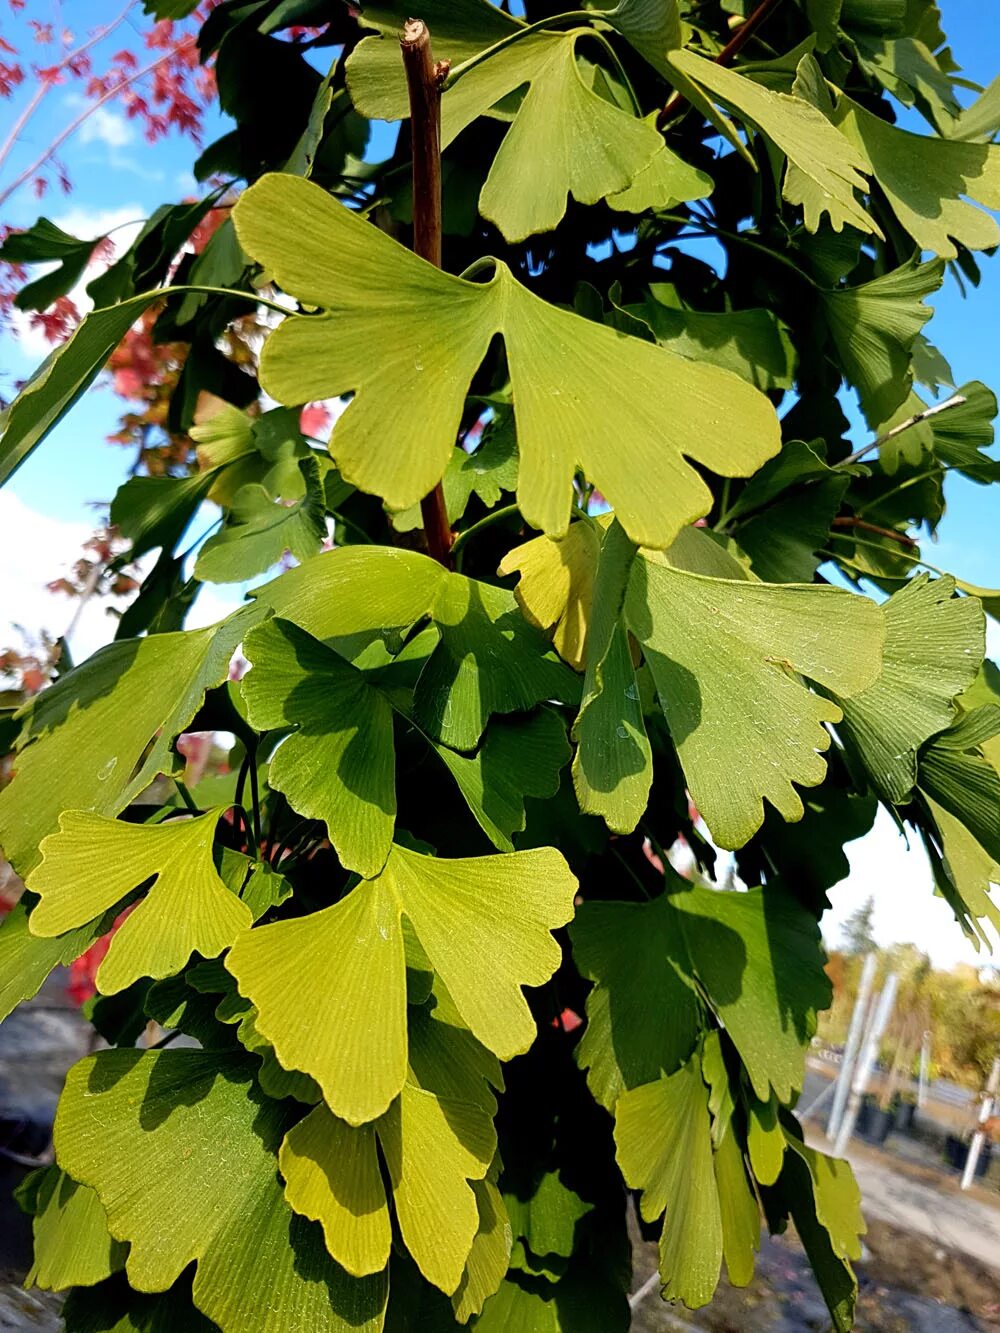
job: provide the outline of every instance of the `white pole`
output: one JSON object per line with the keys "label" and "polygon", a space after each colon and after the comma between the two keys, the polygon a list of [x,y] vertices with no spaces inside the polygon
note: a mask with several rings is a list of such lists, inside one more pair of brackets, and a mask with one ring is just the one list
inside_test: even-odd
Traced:
{"label": "white pole", "polygon": [[929,1069],[931,1034],[930,1030],[924,1030],[921,1048],[919,1072],[917,1104],[918,1108],[923,1109],[927,1098],[927,1088]]}
{"label": "white pole", "polygon": [[871,952],[865,956],[860,978],[858,991],[836,1084],[836,1089],[826,1132],[828,1141],[833,1141],[836,1137],[845,1109],[854,1066],[868,1014],[869,1000],[876,971],[877,961],[875,953]]}
{"label": "white pole", "polygon": [[891,974],[887,979],[872,1018],[852,1084],[845,1114],[839,1128],[833,1154],[838,1157],[842,1156],[853,1133],[863,1095],[867,1089],[873,1067],[877,1060],[880,1043],[892,1013],[898,981],[896,974]]}
{"label": "white pole", "polygon": [[[980,1109],[978,1124],[982,1126],[992,1116],[1000,1081],[1000,1056],[994,1060]],[[970,1185],[974,1177],[976,1167],[985,1139],[985,1133],[981,1127],[974,1135],[969,1150],[961,1181],[961,1188],[965,1191]]]}

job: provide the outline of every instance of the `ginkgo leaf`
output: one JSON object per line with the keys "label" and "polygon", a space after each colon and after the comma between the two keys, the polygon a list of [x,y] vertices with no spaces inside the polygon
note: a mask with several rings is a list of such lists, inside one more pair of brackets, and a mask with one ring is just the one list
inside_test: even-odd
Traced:
{"label": "ginkgo leaf", "polygon": [[578,1224],[594,1210],[594,1204],[584,1200],[564,1182],[557,1171],[545,1171],[533,1185],[533,1190],[527,1198],[524,1190],[508,1190],[505,1199],[513,1238],[524,1241],[533,1255],[542,1258],[553,1255],[568,1259],[575,1252]]}
{"label": "ginkgo leaf", "polygon": [[[91,810],[104,815],[117,815],[161,772],[172,771],[171,741],[188,725],[201,705],[206,690],[227,680],[232,653],[261,612],[251,608],[204,630],[161,634],[106,646],[24,707],[13,781],[0,792],[0,846],[23,877],[38,860],[40,840],[57,828],[60,814],[66,809]],[[114,736],[113,750],[109,753],[108,736]]]}
{"label": "ginkgo leaf", "polygon": [[765,798],[789,821],[802,817],[803,805],[794,784],[816,786],[827,769],[821,753],[831,742],[823,723],[840,721],[841,710],[830,701],[808,691],[794,673],[804,675],[841,697],[856,695],[873,682],[880,668],[886,628],[875,603],[847,592],[808,585],[771,585],[711,579],[642,558],[634,563],[626,603],[626,621],[643,648],[693,799],[719,846],[740,847],[762,824]]}
{"label": "ginkgo leaf", "polygon": [[99,938],[112,927],[113,915],[107,914],[77,930],[52,938],[41,938],[31,933],[29,926],[28,900],[23,898],[0,921],[0,1023],[7,1017],[19,1003],[34,996],[55,967],[72,963],[79,957]]}
{"label": "ginkgo leaf", "polygon": [[317,554],[326,535],[325,504],[318,468],[314,460],[306,459],[299,466],[305,482],[305,496],[287,505],[273,501],[262,485],[250,484],[243,486],[233,497],[229,523],[201,547],[195,565],[195,577],[210,582],[239,582],[263,572],[277,564],[288,550],[301,562]]}
{"label": "ginkgo leaf", "polygon": [[[745,121],[765,134],[788,159],[790,168],[783,189],[788,202],[804,205],[806,226],[812,232],[818,231],[824,213],[829,214],[832,227],[839,231],[846,221],[864,233],[882,234],[854,193],[867,191],[868,160],[817,108],[801,97],[771,90],[719,64],[685,50],[675,50],[668,55],[668,78],[679,76],[678,89],[685,93],[692,85],[702,93],[701,101],[721,101]],[[724,133],[727,125],[713,116]]]}
{"label": "ginkgo leaf", "polygon": [[[365,38],[351,53],[346,66],[347,85],[355,108],[370,119],[405,120],[410,112],[405,74],[400,57],[398,37],[412,7],[400,0],[375,0],[366,4],[360,18],[365,26],[379,31],[380,36]],[[431,33],[435,59],[449,61],[453,69],[524,28],[524,24],[486,0],[422,0],[421,17]]]}
{"label": "ginkgo leaf", "polygon": [[529,86],[494,159],[479,199],[480,213],[497,225],[506,239],[513,242],[555,228],[565,214],[569,194],[585,205],[625,190],[662,150],[662,140],[654,125],[618,107],[595,92],[576,56],[581,38],[593,41],[593,29],[576,28],[561,32],[537,31],[502,48],[461,75],[441,100],[442,143],[446,146],[467,126],[521,86]]}
{"label": "ginkgo leaf", "polygon": [[849,1260],[861,1257],[860,1236],[867,1230],[860,1210],[860,1194],[850,1166],[846,1161],[832,1158],[807,1147],[797,1135],[789,1132],[782,1176],[775,1191],[781,1199],[786,1212],[790,1213],[832,1317],[835,1333],[849,1333],[853,1327],[857,1283]]}
{"label": "ginkgo leaf", "polygon": [[162,293],[155,292],[135,297],[105,309],[97,309],[84,317],[69,339],[52,350],[15,399],[0,412],[0,485],[6,481],[45,438],[58,421],[82,396],[94,381],[111,353],[133,324]]}
{"label": "ginkgo leaf", "polygon": [[856,389],[869,424],[876,426],[887,419],[906,397],[912,385],[911,353],[920,330],[933,313],[922,301],[940,288],[944,275],[944,265],[939,261],[926,264],[914,260],[864,284],[823,293],[822,300],[827,324],[845,377]]}
{"label": "ginkgo leaf", "polygon": [[[109,1234],[106,1214],[96,1193],[71,1179],[56,1166],[49,1166],[34,1183],[31,1210],[33,1221],[34,1262],[24,1286],[53,1290],[92,1286],[124,1267],[128,1248]],[[23,1208],[24,1199],[18,1196]]]}
{"label": "ginkgo leaf", "polygon": [[493,844],[501,851],[514,851],[512,836],[525,828],[525,798],[550,798],[558,792],[561,771],[571,756],[565,726],[554,711],[543,709],[529,716],[493,720],[476,755],[466,757],[442,745],[434,748],[452,775],[472,813]]}
{"label": "ginkgo leaf", "polygon": [[614,832],[632,832],[646,808],[652,777],[652,754],[644,724],[638,686],[627,632],[621,617],[636,550],[616,521],[605,534],[593,595],[594,607],[587,640],[587,665],[582,704],[572,731],[578,745],[573,764],[574,786],[582,812],[600,815]]}
{"label": "ginkgo leaf", "polygon": [[289,621],[275,618],[249,633],[243,649],[253,667],[241,684],[251,724],[259,730],[295,727],[273,756],[269,770],[269,784],[286,795],[292,807],[302,815],[323,820],[343,866],[368,878],[378,873],[385,863],[393,837],[396,807],[392,710],[387,700],[356,667]]}
{"label": "ginkgo leaf", "polygon": [[479,1209],[470,1181],[484,1178],[496,1151],[496,1136],[489,1114],[465,1103],[441,1099],[407,1082],[387,1113],[375,1123],[354,1128],[337,1119],[324,1105],[316,1108],[287,1134],[279,1158],[289,1203],[298,1212],[322,1223],[329,1253],[356,1277],[380,1271],[388,1263],[391,1239],[388,1204],[379,1169],[377,1141],[386,1162],[389,1185],[404,1242],[426,1278],[450,1295],[459,1287],[479,1224]]}
{"label": "ginkgo leaf", "polygon": [[770,1100],[763,1101],[751,1096],[747,1102],[747,1153],[754,1176],[759,1183],[766,1186],[774,1184],[780,1176],[786,1144],[784,1132],[780,1124],[776,1099],[772,1096]]}
{"label": "ginkgo leaf", "polygon": [[[98,1193],[113,1237],[131,1243],[126,1268],[130,1283],[140,1291],[166,1291],[192,1261],[197,1264],[193,1287],[194,1304],[226,1333],[299,1333],[305,1328],[322,1333],[376,1333],[381,1328],[387,1288],[383,1276],[355,1280],[327,1256],[320,1229],[291,1213],[278,1181],[276,1151],[290,1123],[287,1105],[264,1099],[253,1082],[249,1058],[212,1052],[112,1050],[82,1060],[70,1071],[57,1113],[55,1131],[57,1157],[66,1172]],[[135,1161],[143,1162],[141,1188],[136,1188]]]}
{"label": "ginkgo leaf", "polygon": [[[434,859],[395,845],[380,878],[362,883],[337,904],[308,916],[259,928],[240,937],[225,963],[258,1011],[257,1024],[285,1067],[304,1071],[317,1080],[332,1111],[355,1126],[380,1116],[402,1089],[407,1067],[407,1036],[404,915],[470,1031],[502,1060],[529,1049],[536,1028],[520,988],[543,984],[559,964],[560,950],[548,932],[571,919],[576,882],[560,854],[550,848],[459,860]],[[332,974],[327,960],[339,959]]]}
{"label": "ginkgo leaf", "polygon": [[815,917],[774,885],[738,894],[697,888],[658,897],[649,903],[589,903],[582,906],[571,929],[575,958],[583,974],[597,982],[587,1003],[588,1025],[578,1053],[593,1093],[609,1110],[622,1091],[673,1073],[688,1057],[699,1033],[699,992],[722,1021],[760,1098],[768,1100],[772,1089],[784,1103],[803,1085],[805,1050],[815,1030],[817,1012],[828,1005],[831,992]]}
{"label": "ginkgo leaf", "polygon": [[[447,466],[470,380],[495,334],[504,334],[519,444],[518,500],[526,521],[558,537],[569,527],[573,475],[578,465],[604,494],[632,539],[657,548],[667,546],[682,526],[709,511],[711,494],[683,456],[725,475],[751,475],[779,446],[774,408],[757,391],[724,371],[671,356],[666,350],[548,305],[523,288],[499,262],[492,282],[478,285],[434,269],[313,185],[296,177],[265,176],[241,197],[234,213],[241,243],[290,293],[327,314],[287,319],[269,338],[262,356],[262,382],[278,401],[297,403],[355,392],[333,431],[330,448],[345,479],[384,498],[392,509],[406,509],[434,487]],[[386,404],[404,404],[405,415],[391,424]],[[272,225],[277,212],[288,221],[280,233]],[[372,291],[392,293],[373,303]],[[602,423],[615,421],[613,438]]]}
{"label": "ginkgo leaf", "polygon": [[666,1212],[659,1244],[659,1267],[666,1299],[679,1299],[692,1309],[707,1305],[715,1292],[721,1268],[723,1235],[719,1198],[715,1182],[707,1091],[701,1076],[699,1060],[696,1056],[674,1073],[622,1094],[617,1103],[615,1133],[618,1161],[627,1185],[642,1191],[641,1212],[645,1221],[653,1222]]}
{"label": "ginkgo leaf", "polygon": [[838,728],[855,745],[879,791],[890,801],[901,805],[917,781],[917,751],[930,737],[947,728],[955,714],[955,698],[973,681],[983,659],[985,626],[982,610],[975,599],[956,597],[954,580],[948,575],[932,582],[927,574],[919,574],[883,606],[887,632],[882,671],[877,680],[865,691],[843,702],[843,719]]}
{"label": "ginkgo leaf", "polygon": [[996,816],[1000,800],[1000,707],[983,707],[959,717],[948,730],[940,733],[925,746],[920,755],[918,770],[920,789],[960,821],[993,861],[1000,862],[1000,826]]}
{"label": "ginkgo leaf", "polygon": [[174,1333],[181,1328],[186,1333],[217,1333],[218,1325],[205,1318],[191,1301],[191,1282],[184,1276],[168,1292],[149,1294],[134,1291],[122,1276],[116,1276],[91,1288],[78,1287],[71,1291],[61,1311],[67,1333]]}
{"label": "ginkgo leaf", "polygon": [[925,795],[941,840],[944,874],[935,874],[936,884],[968,936],[976,943],[992,948],[990,937],[979,923],[985,919],[1000,933],[1000,904],[993,902],[991,886],[1000,886],[1000,864],[983,849],[959,818]]}
{"label": "ginkgo leaf", "polygon": [[455,1004],[437,974],[429,977],[429,994],[425,1002],[416,1005],[412,1000],[407,1014],[410,1073],[418,1085],[446,1100],[456,1100],[480,1107],[492,1117],[497,1111],[496,1091],[504,1090],[503,1070],[497,1057],[482,1044],[463,1023]]}
{"label": "ginkgo leaf", "polygon": [[709,362],[731,371],[763,390],[791,388],[795,378],[796,352],[787,328],[771,311],[758,308],[720,312],[690,310],[682,307],[674,286],[663,283],[653,283],[647,300],[624,308],[648,324],[658,342],[669,350],[693,360]]}
{"label": "ginkgo leaf", "polygon": [[[866,110],[846,96],[839,97],[834,119],[846,137],[862,152],[901,226],[913,237],[919,249],[949,260],[957,256],[956,242],[970,250],[990,249],[1000,243],[1000,227],[985,209],[1000,209],[1000,147],[919,135],[892,124]],[[965,201],[966,195],[984,208]]]}
{"label": "ginkgo leaf", "polygon": [[578,1064],[587,1071],[588,1086],[595,1099],[611,1112],[623,1091],[653,1082],[662,1074],[672,1074],[688,1059],[697,1039],[702,1009],[681,950],[680,956],[673,940],[678,924],[666,896],[647,904],[587,902],[580,907],[570,930],[574,960],[582,975],[595,983],[587,1001],[587,1025],[577,1051]]}
{"label": "ginkgo leaf", "polygon": [[585,667],[584,647],[601,542],[599,530],[592,522],[579,521],[571,525],[565,537],[558,540],[540,537],[515,547],[503,558],[498,571],[501,575],[519,574],[519,580],[515,590],[518,602],[528,619],[542,629],[553,632],[553,642],[561,657],[579,671]]}
{"label": "ginkgo leaf", "polygon": [[33,935],[52,937],[80,927],[120,903],[133,890],[156,877],[144,898],[118,929],[96,977],[102,993],[118,993],[142,976],[165,977],[181,969],[194,951],[209,959],[224,951],[252,922],[251,910],[222,882],[213,862],[214,830],[222,812],[216,809],[201,816],[160,825],[131,825],[88,812],[68,811],[61,816],[59,830],[41,843],[41,861],[29,878],[29,887],[41,897],[28,922]]}
{"label": "ginkgo leaf", "polygon": [[487,1300],[496,1293],[507,1271],[512,1241],[511,1230],[503,1198],[494,1182],[487,1178],[471,1182],[478,1209],[478,1229],[472,1245],[460,1285],[452,1295],[452,1303],[456,1319],[465,1324],[472,1316],[481,1312]]}
{"label": "ginkgo leaf", "polygon": [[755,1257],[760,1245],[760,1207],[747,1176],[742,1154],[731,1125],[715,1143],[713,1162],[722,1223],[723,1251],[729,1281],[734,1287],[748,1286],[755,1272]]}
{"label": "ginkgo leaf", "polygon": [[607,196],[607,204],[612,210],[637,214],[652,210],[668,210],[681,203],[705,198],[711,193],[714,183],[708,174],[690,165],[663,144],[647,165],[635,174],[628,188]]}
{"label": "ginkgo leaf", "polygon": [[370,546],[342,548],[288,573],[254,593],[262,603],[322,641],[348,641],[338,645],[354,657],[363,643],[409,627],[428,616],[438,629],[439,641],[419,672],[414,697],[415,719],[432,739],[464,752],[474,750],[491,714],[527,711],[543,700],[577,701],[579,680],[550,653],[545,637],[524,619],[511,592],[450,573],[425,555]]}

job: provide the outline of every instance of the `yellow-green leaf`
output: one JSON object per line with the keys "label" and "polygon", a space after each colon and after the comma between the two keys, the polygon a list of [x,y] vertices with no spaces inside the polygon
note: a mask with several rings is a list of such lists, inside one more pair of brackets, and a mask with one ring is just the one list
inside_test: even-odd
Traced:
{"label": "yellow-green leaf", "polygon": [[[234,213],[241,243],[292,294],[325,313],[289,319],[270,336],[262,356],[262,382],[278,401],[297,403],[352,392],[356,395],[334,429],[330,448],[346,480],[383,497],[393,509],[406,509],[433,488],[447,467],[470,380],[494,335],[503,333],[510,370],[520,458],[517,498],[527,521],[561,537],[569,526],[573,474],[579,466],[600,489],[633,539],[652,547],[667,547],[681,527],[708,512],[712,496],[685,456],[720,474],[750,476],[779,446],[778,424],[768,400],[744,382],[714,367],[675,358],[666,350],[548,305],[521,286],[501,263],[488,284],[469,282],[432,268],[312,184],[295,177],[269,175],[243,194]],[[281,230],[272,224],[278,214],[286,220]]]}
{"label": "yellow-green leaf", "polygon": [[28,923],[33,934],[54,937],[85,924],[122,901],[133,890],[156,877],[144,898],[119,928],[98,971],[97,982],[103,994],[119,992],[142,976],[165,977],[179,971],[195,951],[207,958],[220,954],[252,921],[251,910],[222,882],[213,862],[214,831],[222,811],[218,809],[197,817],[159,825],[131,825],[88,812],[68,811],[61,816],[59,832],[48,836],[41,845],[42,860],[30,876],[29,885],[41,898]]}

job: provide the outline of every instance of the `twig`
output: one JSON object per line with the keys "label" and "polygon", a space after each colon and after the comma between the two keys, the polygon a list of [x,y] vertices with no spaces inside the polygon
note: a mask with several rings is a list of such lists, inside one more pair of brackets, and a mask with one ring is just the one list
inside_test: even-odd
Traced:
{"label": "twig", "polygon": [[919,543],[909,536],[889,528],[883,527],[853,516],[840,516],[834,518],[831,526],[835,528],[851,528],[865,531],[891,539],[909,548],[917,548]]}
{"label": "twig", "polygon": [[25,126],[45,96],[56,83],[56,76],[72,62],[77,59],[93,46],[111,34],[125,19],[135,4],[135,0],[129,0],[118,16],[106,24],[98,28],[90,37],[79,46],[68,52],[54,66],[42,72],[49,77],[41,78],[35,92],[16,120],[7,137],[0,147],[0,166],[5,161]]}
{"label": "twig", "polygon": [[[725,65],[732,64],[736,56],[764,22],[777,7],[781,0],[763,0],[737,30],[716,57],[714,63]],[[686,99],[680,92],[674,92],[657,117],[657,128],[662,130],[664,126],[673,116]]]}
{"label": "twig", "polygon": [[[0,192],[0,207],[24,183],[41,170],[62,144],[68,138],[100,107],[120,94],[122,90],[145,76],[173,57],[179,48],[165,53],[127,78],[123,80],[87,106],[72,122],[53,139],[41,155],[15,178],[12,184]],[[193,35],[187,45],[195,41]]]}
{"label": "twig", "polygon": [[[441,87],[450,67],[449,62],[434,62],[428,28],[421,19],[407,19],[400,37],[401,54],[408,85],[410,109],[413,197],[413,248],[415,253],[437,268],[441,268],[442,248],[440,123]],[[452,538],[441,481],[421,501],[421,513],[429,554],[449,569]]]}
{"label": "twig", "polygon": [[859,461],[871,451],[881,446],[910,428],[938,414],[966,403],[968,398],[958,393],[943,402],[929,407],[913,415],[876,438],[835,465],[838,468],[843,468]]}

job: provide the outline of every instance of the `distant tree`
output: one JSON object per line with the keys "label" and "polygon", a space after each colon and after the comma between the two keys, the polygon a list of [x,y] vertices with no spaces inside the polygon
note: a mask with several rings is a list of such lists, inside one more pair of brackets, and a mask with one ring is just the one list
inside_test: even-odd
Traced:
{"label": "distant tree", "polygon": [[873,933],[873,923],[875,906],[874,896],[870,895],[864,904],[855,911],[844,924],[842,931],[842,951],[851,956],[863,955],[877,948]]}

